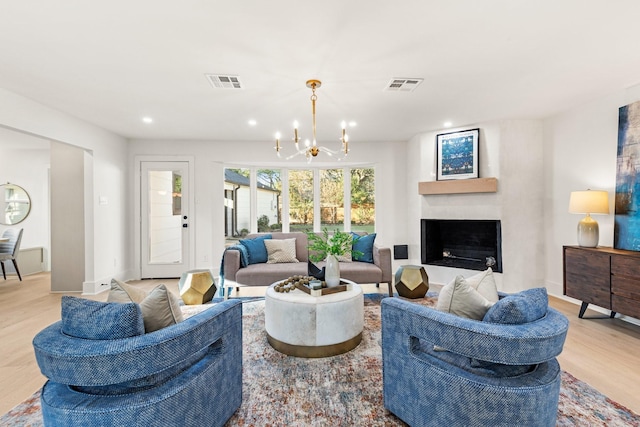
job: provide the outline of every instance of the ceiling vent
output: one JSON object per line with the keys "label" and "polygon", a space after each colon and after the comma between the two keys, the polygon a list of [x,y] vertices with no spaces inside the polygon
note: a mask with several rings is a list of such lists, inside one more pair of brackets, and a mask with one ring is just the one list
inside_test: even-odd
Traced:
{"label": "ceiling vent", "polygon": [[392,78],[384,90],[387,91],[395,91],[410,92],[412,91],[423,82],[424,79],[420,78]]}
{"label": "ceiling vent", "polygon": [[243,89],[239,76],[228,75],[224,75],[206,74],[207,78],[214,88],[227,89]]}

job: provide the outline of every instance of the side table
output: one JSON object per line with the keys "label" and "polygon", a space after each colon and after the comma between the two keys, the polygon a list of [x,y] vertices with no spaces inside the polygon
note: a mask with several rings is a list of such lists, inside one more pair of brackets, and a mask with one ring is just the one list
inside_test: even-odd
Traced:
{"label": "side table", "polygon": [[401,267],[396,271],[395,278],[395,286],[399,296],[412,299],[423,298],[426,294],[428,292],[429,286],[428,276],[423,266],[413,265],[406,265]]}

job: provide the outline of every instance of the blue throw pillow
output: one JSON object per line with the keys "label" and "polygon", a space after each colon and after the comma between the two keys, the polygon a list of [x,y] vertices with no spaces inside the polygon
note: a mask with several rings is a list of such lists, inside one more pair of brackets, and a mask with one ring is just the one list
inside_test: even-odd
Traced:
{"label": "blue throw pillow", "polygon": [[354,240],[352,247],[352,251],[358,251],[363,254],[359,256],[352,256],[353,261],[358,261],[372,263],[374,262],[373,257],[373,250],[376,233],[365,235],[362,236],[352,232]]}
{"label": "blue throw pillow", "polygon": [[264,240],[273,238],[272,237],[271,233],[251,239],[246,239],[240,240],[240,244],[244,246],[247,250],[248,258],[248,264],[266,263],[268,259],[268,255]]}
{"label": "blue throw pillow", "polygon": [[67,335],[79,338],[95,340],[105,340],[127,338],[144,334],[145,332],[141,308],[136,303],[107,303],[69,296],[63,296],[61,301],[62,311],[61,315],[62,325],[62,332]]}
{"label": "blue throw pillow", "polygon": [[505,324],[522,324],[535,321],[545,316],[548,306],[548,298],[546,288],[535,288],[523,291],[519,293],[508,295],[498,301],[488,310],[483,319],[486,322]]}
{"label": "blue throw pillow", "polygon": [[[522,324],[535,321],[545,316],[548,308],[548,298],[546,288],[534,288],[514,294],[508,295],[502,298],[491,307],[484,316],[483,321],[487,322],[503,324]],[[536,365],[506,365],[473,359],[471,359],[471,367],[479,369],[481,374],[490,376],[501,377],[512,377],[526,374],[534,369]]]}

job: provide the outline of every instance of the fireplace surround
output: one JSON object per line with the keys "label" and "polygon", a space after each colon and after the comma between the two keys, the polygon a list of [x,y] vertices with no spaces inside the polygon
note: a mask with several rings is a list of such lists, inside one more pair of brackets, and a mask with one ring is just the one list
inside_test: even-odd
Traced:
{"label": "fireplace surround", "polygon": [[501,225],[500,220],[454,220],[432,219],[421,219],[421,264],[433,265],[474,270],[484,270],[491,267],[494,272],[502,272],[501,235]]}

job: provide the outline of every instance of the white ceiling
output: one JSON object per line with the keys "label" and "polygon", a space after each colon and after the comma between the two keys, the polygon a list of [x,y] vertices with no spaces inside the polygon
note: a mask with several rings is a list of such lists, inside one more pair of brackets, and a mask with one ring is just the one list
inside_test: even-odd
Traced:
{"label": "white ceiling", "polygon": [[[340,120],[355,120],[358,126],[349,130],[351,141],[404,141],[418,133],[443,128],[443,122],[451,121],[454,127],[503,118],[542,118],[640,83],[640,53],[637,28],[640,17],[639,0],[398,0],[328,0],[313,3],[299,0],[252,0],[220,1],[130,0],[92,1],[0,0],[0,86],[129,138],[194,139],[248,141],[271,141],[277,130],[289,139],[293,120],[299,120],[303,137],[310,133],[311,107],[305,81],[315,77],[324,83],[318,91],[318,134],[320,141],[337,139]],[[239,75],[244,90],[214,89],[204,75],[208,73]],[[382,91],[393,77],[425,78],[413,93]],[[141,123],[143,115],[153,117],[153,124]],[[253,128],[246,123],[253,118],[259,123]]]}

